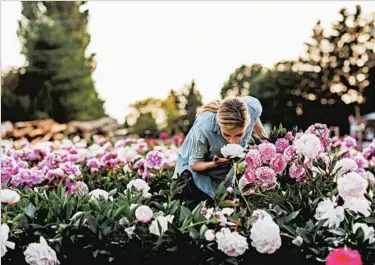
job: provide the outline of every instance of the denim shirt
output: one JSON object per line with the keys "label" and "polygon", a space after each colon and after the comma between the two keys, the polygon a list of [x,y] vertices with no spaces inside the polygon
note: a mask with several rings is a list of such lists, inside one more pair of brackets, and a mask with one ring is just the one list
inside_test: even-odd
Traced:
{"label": "denim shirt", "polygon": [[[193,177],[195,183],[198,188],[210,196],[213,197],[217,189],[221,182],[224,182],[225,186],[228,187],[233,185],[234,175],[233,169],[231,165],[225,165],[205,171],[197,172],[193,171],[191,167],[196,161],[212,161],[215,155],[221,155],[221,148],[227,144],[221,134],[219,125],[218,125],[216,117],[217,113],[205,111],[200,114],[195,121],[191,129],[187,135],[184,142],[179,151],[176,167],[172,178],[177,178],[180,174],[186,170],[190,171]],[[240,140],[239,144],[244,147],[252,132],[255,122],[262,112],[262,106],[258,99],[248,96],[243,98],[248,106],[250,117],[250,123],[246,130],[244,137]]]}

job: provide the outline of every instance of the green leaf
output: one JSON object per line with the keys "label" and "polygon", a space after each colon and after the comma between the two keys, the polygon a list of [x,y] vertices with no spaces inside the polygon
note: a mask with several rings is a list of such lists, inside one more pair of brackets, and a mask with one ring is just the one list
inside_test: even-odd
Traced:
{"label": "green leaf", "polygon": [[203,237],[205,232],[209,229],[208,228],[205,224],[203,224],[200,229],[200,236]]}
{"label": "green leaf", "polygon": [[122,206],[115,211],[113,217],[113,218],[117,218],[120,214],[127,206],[128,205],[124,205]]}
{"label": "green leaf", "polygon": [[189,236],[193,239],[194,239],[194,240],[199,238],[200,234],[194,227],[190,227],[189,229],[188,227],[189,232]]}
{"label": "green leaf", "polygon": [[31,218],[33,218],[35,214],[36,210],[36,207],[31,203],[29,203],[25,209],[25,214]]}
{"label": "green leaf", "polygon": [[183,206],[181,206],[180,211],[179,221],[182,222],[187,218],[191,216],[191,212],[187,207]]}

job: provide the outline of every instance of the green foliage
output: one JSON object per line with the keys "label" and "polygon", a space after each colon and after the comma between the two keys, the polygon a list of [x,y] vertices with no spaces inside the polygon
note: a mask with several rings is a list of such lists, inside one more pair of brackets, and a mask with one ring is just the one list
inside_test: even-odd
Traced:
{"label": "green foliage", "polygon": [[[36,1],[36,2],[22,2],[22,17],[19,23],[18,34],[22,44],[22,53],[26,59],[26,65],[17,72],[18,80],[15,90],[13,85],[9,88],[5,87],[6,91],[12,92],[10,96],[20,100],[26,97],[27,103],[22,106],[27,109],[28,115],[21,117],[12,116],[4,117],[13,121],[21,119],[26,120],[37,119],[49,117],[59,122],[66,122],[72,120],[90,120],[99,118],[105,115],[102,101],[95,90],[92,75],[95,67],[94,54],[87,54],[86,49],[90,41],[90,36],[87,30],[89,13],[85,6],[85,2],[54,2]],[[18,107],[9,104],[8,111]],[[7,102],[9,98],[5,97],[1,102]]]}

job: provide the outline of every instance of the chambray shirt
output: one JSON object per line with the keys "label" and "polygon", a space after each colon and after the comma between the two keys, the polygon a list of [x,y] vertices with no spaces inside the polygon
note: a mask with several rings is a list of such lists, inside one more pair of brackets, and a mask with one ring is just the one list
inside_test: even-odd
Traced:
{"label": "chambray shirt", "polygon": [[[221,155],[221,148],[227,144],[221,134],[219,126],[216,117],[217,113],[206,111],[199,114],[179,151],[178,158],[173,178],[178,178],[184,170],[189,170],[193,177],[195,183],[198,188],[210,196],[213,197],[220,183],[223,182],[226,187],[233,186],[234,174],[233,169],[231,165],[225,165],[205,171],[196,172],[192,170],[191,166],[198,161],[212,161],[215,155]],[[248,96],[243,98],[248,106],[250,117],[250,123],[246,130],[244,137],[240,140],[239,144],[244,147],[252,132],[255,122],[262,112],[262,106],[258,99]]]}

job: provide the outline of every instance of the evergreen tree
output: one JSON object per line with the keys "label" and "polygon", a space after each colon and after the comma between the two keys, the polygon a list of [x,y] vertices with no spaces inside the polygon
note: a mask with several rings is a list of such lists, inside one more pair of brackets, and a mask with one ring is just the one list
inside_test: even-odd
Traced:
{"label": "evergreen tree", "polygon": [[92,75],[94,68],[94,54],[87,54],[86,49],[90,41],[90,36],[87,30],[89,14],[88,10],[83,10],[86,2],[69,2],[38,1],[34,2],[22,2],[22,18],[19,22],[18,34],[22,44],[22,53],[26,59],[26,65],[20,72],[19,83],[15,92],[19,95],[28,97],[30,102],[29,107],[29,119],[34,119],[50,117],[59,122],[66,122],[70,120],[87,120],[99,118],[105,115],[102,101],[95,90]]}

